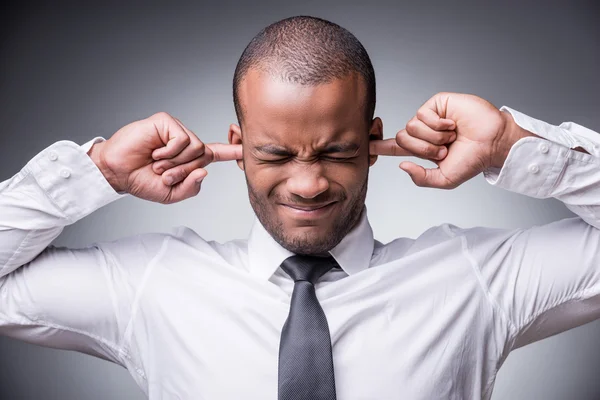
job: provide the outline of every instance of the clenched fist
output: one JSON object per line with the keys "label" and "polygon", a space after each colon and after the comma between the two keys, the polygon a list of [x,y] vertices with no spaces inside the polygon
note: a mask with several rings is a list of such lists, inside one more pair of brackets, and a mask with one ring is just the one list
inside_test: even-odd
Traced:
{"label": "clenched fist", "polygon": [[455,93],[438,93],[421,106],[414,117],[407,123],[406,128],[399,131],[393,139],[371,141],[370,146],[370,154],[375,155],[414,156],[435,162],[439,167],[427,169],[408,161],[400,162],[400,168],[407,172],[417,186],[452,189],[491,167],[502,167],[512,145],[522,137],[536,135],[519,127],[514,121],[509,113],[501,111],[488,101],[474,95]]}
{"label": "clenched fist", "polygon": [[171,204],[197,195],[202,181],[207,174],[205,167],[212,162],[242,159],[242,146],[216,143],[212,144],[204,144],[193,132],[188,129],[177,119],[166,113],[157,113],[146,119],[131,123],[118,130],[109,140],[95,144],[88,153],[115,191],[128,193],[140,198],[165,204]]}

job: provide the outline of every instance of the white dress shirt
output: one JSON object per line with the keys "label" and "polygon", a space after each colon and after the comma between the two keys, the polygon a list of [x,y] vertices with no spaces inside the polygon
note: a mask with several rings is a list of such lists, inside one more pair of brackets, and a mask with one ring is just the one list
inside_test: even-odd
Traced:
{"label": "white dress shirt", "polygon": [[[360,223],[330,252],[341,267],[328,272],[315,286],[330,327],[338,399],[490,399],[497,371],[511,350],[600,317],[600,135],[572,122],[556,127],[505,107],[522,127],[542,137],[524,137],[513,146],[502,170],[487,170],[484,177],[492,185],[537,198],[556,197],[579,216],[528,229],[461,228],[447,224],[431,228],[417,238],[399,238],[386,244],[375,240],[364,209]],[[90,245],[82,249],[48,246],[65,226],[128,194],[115,193],[86,153],[98,137],[82,146],[62,140],[39,152],[18,174],[0,184],[0,334],[28,342],[90,354],[124,366],[150,399],[240,399],[275,400],[277,396],[278,351],[281,329],[289,311],[293,282],[278,266],[290,253],[275,242],[256,219],[248,239],[216,243],[183,226],[168,234],[150,233]],[[569,149],[580,146],[590,154]]]}

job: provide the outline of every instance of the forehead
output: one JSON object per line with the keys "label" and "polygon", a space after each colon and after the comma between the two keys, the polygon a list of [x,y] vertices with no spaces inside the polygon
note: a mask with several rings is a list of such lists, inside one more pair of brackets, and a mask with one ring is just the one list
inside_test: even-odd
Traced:
{"label": "forehead", "polygon": [[251,68],[240,83],[238,92],[240,104],[243,110],[242,127],[245,140],[253,140],[266,135],[281,140],[283,134],[287,141],[302,137],[317,135],[324,140],[332,139],[331,135],[338,135],[344,132],[358,132],[366,129],[366,122],[364,116],[364,105],[366,98],[366,86],[360,75],[354,73],[329,82],[315,85],[304,85],[286,81],[276,74],[271,74]]}

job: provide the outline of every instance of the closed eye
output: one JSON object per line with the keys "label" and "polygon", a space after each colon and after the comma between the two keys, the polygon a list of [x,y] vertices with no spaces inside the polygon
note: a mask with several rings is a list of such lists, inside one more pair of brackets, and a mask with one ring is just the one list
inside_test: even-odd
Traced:
{"label": "closed eye", "polygon": [[[317,158],[325,161],[336,162],[344,162],[351,161],[358,156],[353,156],[337,157],[325,155],[322,155]],[[289,156],[287,157],[283,157],[270,159],[258,158],[257,159],[260,163],[273,164],[281,164],[290,161],[295,157]]]}
{"label": "closed eye", "polygon": [[274,164],[283,163],[288,161],[292,158],[290,157],[282,157],[284,158],[270,159],[264,159],[258,158],[258,161],[261,163],[265,163]]}
{"label": "closed eye", "polygon": [[356,158],[355,156],[351,157],[339,157],[327,156],[323,156],[322,159],[330,161],[348,161],[353,159]]}

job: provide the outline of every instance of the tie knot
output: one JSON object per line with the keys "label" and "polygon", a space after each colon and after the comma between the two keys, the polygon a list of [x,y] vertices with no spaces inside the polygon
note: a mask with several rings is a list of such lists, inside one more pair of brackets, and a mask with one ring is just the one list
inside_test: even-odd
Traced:
{"label": "tie knot", "polygon": [[315,284],[321,276],[337,265],[337,263],[332,256],[323,257],[302,255],[293,255],[282,262],[281,267],[295,282],[303,280]]}

